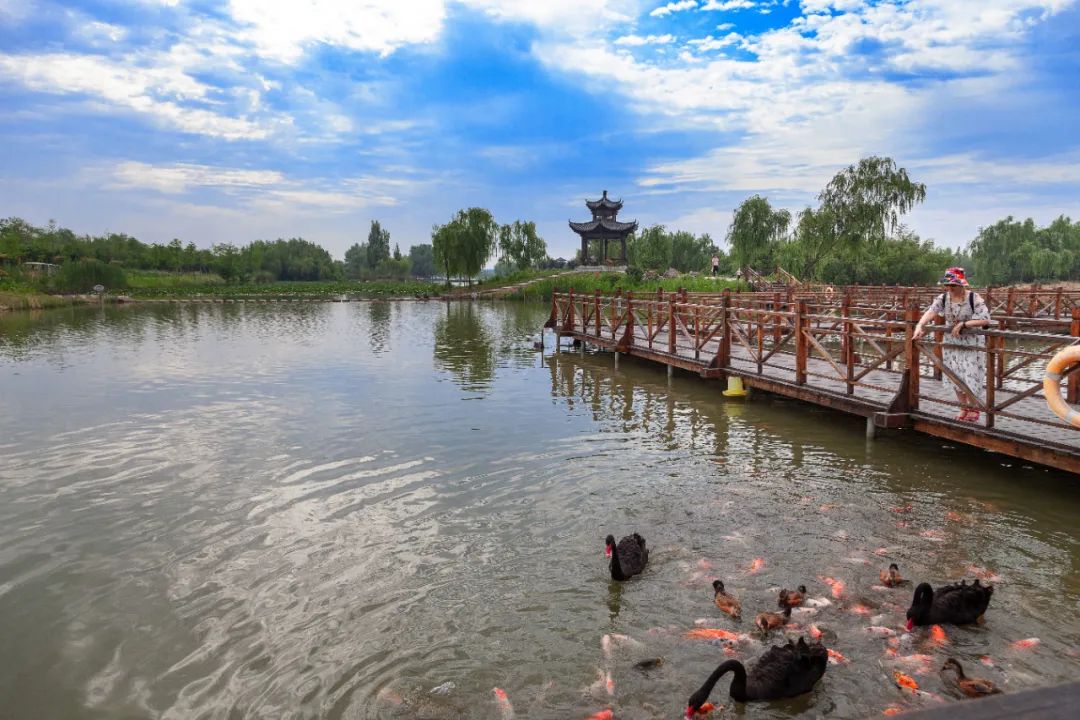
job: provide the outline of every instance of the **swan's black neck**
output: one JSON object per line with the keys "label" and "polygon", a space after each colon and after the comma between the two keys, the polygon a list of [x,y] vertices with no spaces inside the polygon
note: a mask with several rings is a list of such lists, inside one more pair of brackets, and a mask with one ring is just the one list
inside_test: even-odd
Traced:
{"label": "swan's black neck", "polygon": [[611,574],[613,579],[618,581],[622,581],[627,579],[622,570],[619,560],[617,545],[613,545],[611,554],[610,567]]}
{"label": "swan's black neck", "polygon": [[934,593],[932,587],[926,583],[921,583],[916,589],[914,595],[912,605],[913,614],[915,615],[916,622],[924,621],[932,606]]}
{"label": "swan's black neck", "polygon": [[691,697],[690,704],[695,710],[705,703],[720,678],[729,671],[733,671],[734,675],[729,692],[732,699],[738,702],[745,702],[747,698],[747,674],[744,666],[739,660],[728,660],[717,667],[698,691]]}

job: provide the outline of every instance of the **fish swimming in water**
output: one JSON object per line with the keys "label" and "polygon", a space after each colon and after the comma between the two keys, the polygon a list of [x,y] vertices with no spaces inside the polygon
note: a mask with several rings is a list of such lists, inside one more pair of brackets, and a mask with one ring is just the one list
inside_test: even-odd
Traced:
{"label": "fish swimming in water", "polygon": [[514,717],[514,709],[505,691],[497,687],[492,689],[503,720],[509,720]]}
{"label": "fish swimming in water", "polygon": [[1011,643],[1011,647],[1015,649],[1031,649],[1041,644],[1041,640],[1035,637],[1018,640]]}
{"label": "fish swimming in water", "polygon": [[913,678],[899,671],[894,671],[894,680],[897,686],[901,688],[904,688],[915,691],[919,690],[919,685]]}

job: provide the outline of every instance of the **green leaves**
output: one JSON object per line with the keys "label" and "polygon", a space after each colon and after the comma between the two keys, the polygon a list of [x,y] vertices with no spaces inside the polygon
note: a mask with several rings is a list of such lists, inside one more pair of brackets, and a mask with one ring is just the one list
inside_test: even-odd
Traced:
{"label": "green leaves", "polygon": [[731,256],[737,268],[749,266],[759,269],[767,268],[773,265],[776,247],[785,236],[791,221],[791,214],[786,210],[774,210],[767,199],[758,195],[754,195],[746,200],[735,210],[733,220],[728,232],[727,240],[731,247]]}

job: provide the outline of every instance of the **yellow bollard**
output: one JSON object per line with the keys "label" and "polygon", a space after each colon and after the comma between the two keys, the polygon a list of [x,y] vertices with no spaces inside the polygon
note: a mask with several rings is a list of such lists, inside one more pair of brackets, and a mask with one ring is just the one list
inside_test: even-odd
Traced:
{"label": "yellow bollard", "polygon": [[727,382],[727,388],[722,394],[727,397],[744,397],[748,395],[748,391],[744,387],[740,376],[728,375]]}

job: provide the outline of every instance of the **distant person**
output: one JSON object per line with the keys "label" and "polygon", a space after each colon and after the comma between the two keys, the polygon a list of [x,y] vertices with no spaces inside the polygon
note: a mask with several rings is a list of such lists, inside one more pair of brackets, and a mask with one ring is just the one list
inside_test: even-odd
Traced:
{"label": "distant person", "polygon": [[714,255],[711,260],[712,268],[712,275],[717,276],[719,272],[720,261],[718,256]]}
{"label": "distant person", "polygon": [[[983,299],[969,288],[964,269],[957,266],[947,269],[939,283],[947,290],[936,298],[918,322],[913,336],[917,340],[924,336],[924,326],[939,316],[943,317],[946,325],[951,327],[950,336],[945,339],[942,351],[942,363],[963,382],[972,393],[979,393],[986,383],[986,359],[983,350],[985,337],[965,332],[974,328],[987,327],[990,323],[990,313]],[[962,410],[955,418],[961,421],[976,422],[980,419],[979,401],[946,375],[946,380],[953,388]]]}

